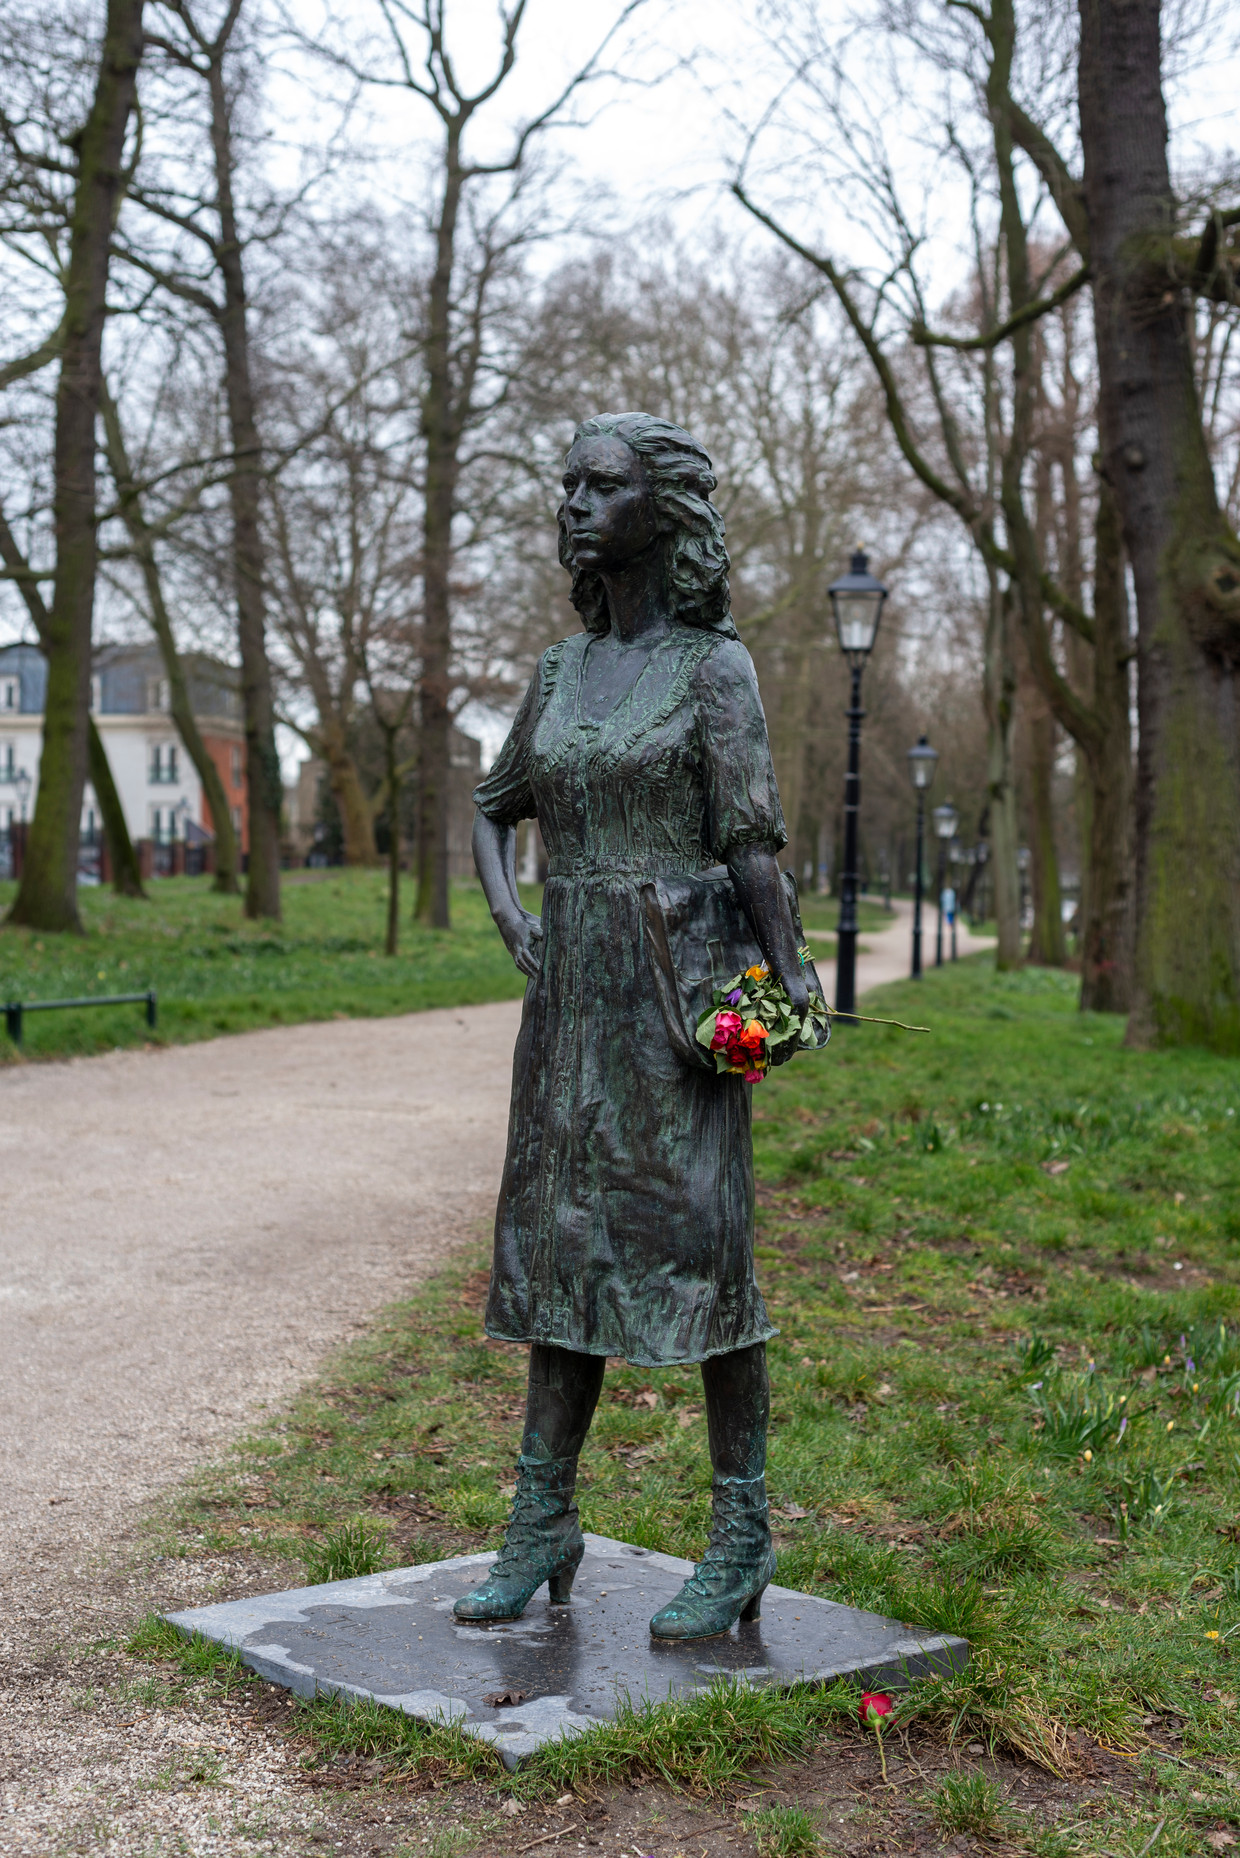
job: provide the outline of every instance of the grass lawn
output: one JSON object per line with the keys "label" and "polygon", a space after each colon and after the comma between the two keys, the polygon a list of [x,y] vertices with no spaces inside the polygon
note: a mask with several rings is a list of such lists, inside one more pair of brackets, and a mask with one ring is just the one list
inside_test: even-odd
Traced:
{"label": "grass lawn", "polygon": [[[309,1767],[364,1761],[373,1781],[444,1788],[451,1823],[492,1851],[525,1849],[531,1828],[495,1818],[498,1788],[542,1804],[535,1827],[593,1823],[656,1851],[719,1849],[692,1827],[692,1790],[716,1790],[709,1810],[744,1852],[982,1849],[1159,1858],[1228,1848],[1240,1833],[1240,1419],[1240,1067],[1207,1054],[1125,1052],[1121,1020],[1078,1014],[1074,977],[1034,969],[999,977],[975,960],[882,991],[882,1009],[932,1025],[931,1038],[855,1029],[755,1089],[759,1273],[781,1336],[771,1346],[773,1414],[769,1477],[783,1583],[969,1637],[974,1657],[965,1675],[918,1684],[902,1700],[888,1742],[889,1789],[848,1690],[709,1700],[654,1717],[644,1712],[542,1756],[507,1781],[484,1750],[385,1711],[317,1702],[292,1712]],[[480,1330],[486,1260],[473,1257],[379,1320],[296,1405],[199,1482],[169,1525],[172,1552],[252,1557],[290,1556],[289,1581],[426,1558],[499,1540],[523,1411],[524,1351],[487,1341]],[[610,1370],[582,1471],[585,1526],[677,1554],[701,1551],[708,1523],[709,1470],[696,1371]],[[133,1646],[217,1684],[239,1681],[206,1650],[178,1651],[152,1627]]]}
{"label": "grass lawn", "polygon": [[[453,887],[453,930],[439,933],[412,924],[413,885],[402,885],[401,949],[396,958],[385,957],[386,874],[344,869],[288,876],[283,887],[283,922],[252,924],[242,916],[240,899],[214,895],[206,878],[153,881],[147,902],[125,901],[103,887],[80,891],[86,935],[49,935],[15,929],[0,930],[0,1002],[157,990],[159,1043],[182,1043],[255,1028],[343,1016],[371,1017],[520,996],[524,985],[501,942],[476,882]],[[24,1021],[24,1049],[28,1057],[66,1056],[141,1044],[152,1037],[138,1006],[33,1014]],[[14,1047],[0,1035],[0,1063],[15,1060]],[[0,915],[12,900],[14,885],[0,885]],[[537,910],[537,890],[525,898]]]}

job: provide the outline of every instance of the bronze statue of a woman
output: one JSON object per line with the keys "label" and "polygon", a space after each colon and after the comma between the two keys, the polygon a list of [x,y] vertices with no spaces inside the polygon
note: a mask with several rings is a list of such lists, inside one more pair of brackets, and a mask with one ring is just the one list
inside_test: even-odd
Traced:
{"label": "bronze statue of a woman", "polygon": [[[706,1554],[677,1596],[650,1623],[658,1639],[697,1639],[755,1617],[775,1567],[764,1479],[769,1396],[764,1342],[774,1333],[754,1277],[750,1084],[686,1064],[671,1048],[652,982],[640,888],[654,878],[725,864],[767,959],[800,1014],[808,1003],[793,921],[775,858],[786,839],[754,669],[729,619],[728,561],[708,456],[685,430],[643,413],[593,417],[579,427],[566,461],[559,550],[585,630],[546,650],[496,764],[475,792],[474,858],[494,919],[517,965],[529,978],[516,1054],[507,1156],[497,1217],[486,1333],[531,1346],[527,1411],[512,1518],[489,1580],[455,1605],[460,1619],[513,1619],[545,1580],[553,1602],[567,1601],[584,1546],[574,1499],[576,1471],[610,1354],[644,1366],[701,1363],[713,1470],[713,1525]],[[541,921],[522,909],[515,884],[515,826],[536,816],[550,859]]]}

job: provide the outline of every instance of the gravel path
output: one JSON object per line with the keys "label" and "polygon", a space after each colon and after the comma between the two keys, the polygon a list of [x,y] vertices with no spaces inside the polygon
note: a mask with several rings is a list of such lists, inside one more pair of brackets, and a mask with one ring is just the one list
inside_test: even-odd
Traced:
{"label": "gravel path", "polygon": [[[307,1792],[275,1695],[235,1705],[170,1702],[117,1648],[141,1614],[286,1584],[289,1572],[209,1559],[155,1562],[137,1534],[154,1498],[310,1377],[325,1353],[432,1271],[458,1243],[489,1226],[503,1151],[517,1002],[394,1018],[307,1025],[184,1047],[4,1069],[0,1087],[0,1853],[217,1854],[404,1851],[427,1844],[425,1802]],[[860,990],[908,972],[908,905],[900,906],[890,929],[866,938],[857,974]]]}
{"label": "gravel path", "polygon": [[454,1243],[489,1219],[501,1164],[518,1002],[393,1018],[306,1025],[184,1047],[9,1069],[0,1074],[0,1362],[0,1490],[0,1581],[46,1546],[101,1546],[158,1491],[202,1459],[215,1441],[236,1432],[247,1415],[301,1383],[327,1348],[434,1267]]}

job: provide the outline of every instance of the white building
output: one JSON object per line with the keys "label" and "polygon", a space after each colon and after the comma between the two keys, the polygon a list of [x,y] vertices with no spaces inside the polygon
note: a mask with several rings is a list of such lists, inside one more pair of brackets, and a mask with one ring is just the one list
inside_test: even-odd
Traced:
{"label": "white building", "polygon": [[[169,714],[169,692],[160,654],[154,646],[103,646],[96,652],[91,711],[102,739],[132,839],[160,843],[213,836],[213,824],[199,778]],[[20,644],[0,649],[0,831],[33,814],[37,791],[47,673],[46,661],[36,645]],[[192,707],[207,749],[222,778],[236,830],[246,848],[244,737],[238,672],[202,653],[183,658]],[[95,842],[102,828],[97,800],[89,781],[84,794],[81,825],[83,838]]]}

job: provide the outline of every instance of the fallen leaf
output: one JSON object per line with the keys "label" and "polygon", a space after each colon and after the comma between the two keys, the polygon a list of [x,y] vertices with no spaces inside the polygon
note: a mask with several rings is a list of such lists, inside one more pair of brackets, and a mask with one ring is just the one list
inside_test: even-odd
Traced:
{"label": "fallen leaf", "polygon": [[691,1408],[684,1408],[678,1415],[678,1426],[682,1429],[689,1427],[701,1417],[701,1409]]}
{"label": "fallen leaf", "polygon": [[784,1506],[772,1506],[774,1513],[794,1521],[805,1519],[811,1515],[810,1511],[796,1504],[792,1503]]}
{"label": "fallen leaf", "polygon": [[516,1705],[527,1699],[529,1693],[515,1688],[506,1689],[485,1694],[482,1701],[489,1706],[497,1708]]}
{"label": "fallen leaf", "polygon": [[1235,1835],[1225,1830],[1213,1830],[1205,1833],[1204,1838],[1206,1844],[1214,1851],[1222,1851],[1234,1846],[1237,1842]]}
{"label": "fallen leaf", "polygon": [[637,1394],[634,1399],[634,1406],[653,1410],[657,1409],[659,1402],[659,1395],[653,1390],[646,1390]]}
{"label": "fallen leaf", "polygon": [[1071,1164],[1066,1159],[1040,1163],[1043,1171],[1052,1176],[1057,1176],[1067,1172]]}
{"label": "fallen leaf", "polygon": [[525,1809],[523,1804],[514,1798],[508,1797],[501,1805],[499,1809],[501,1816],[514,1817],[521,1815]]}

